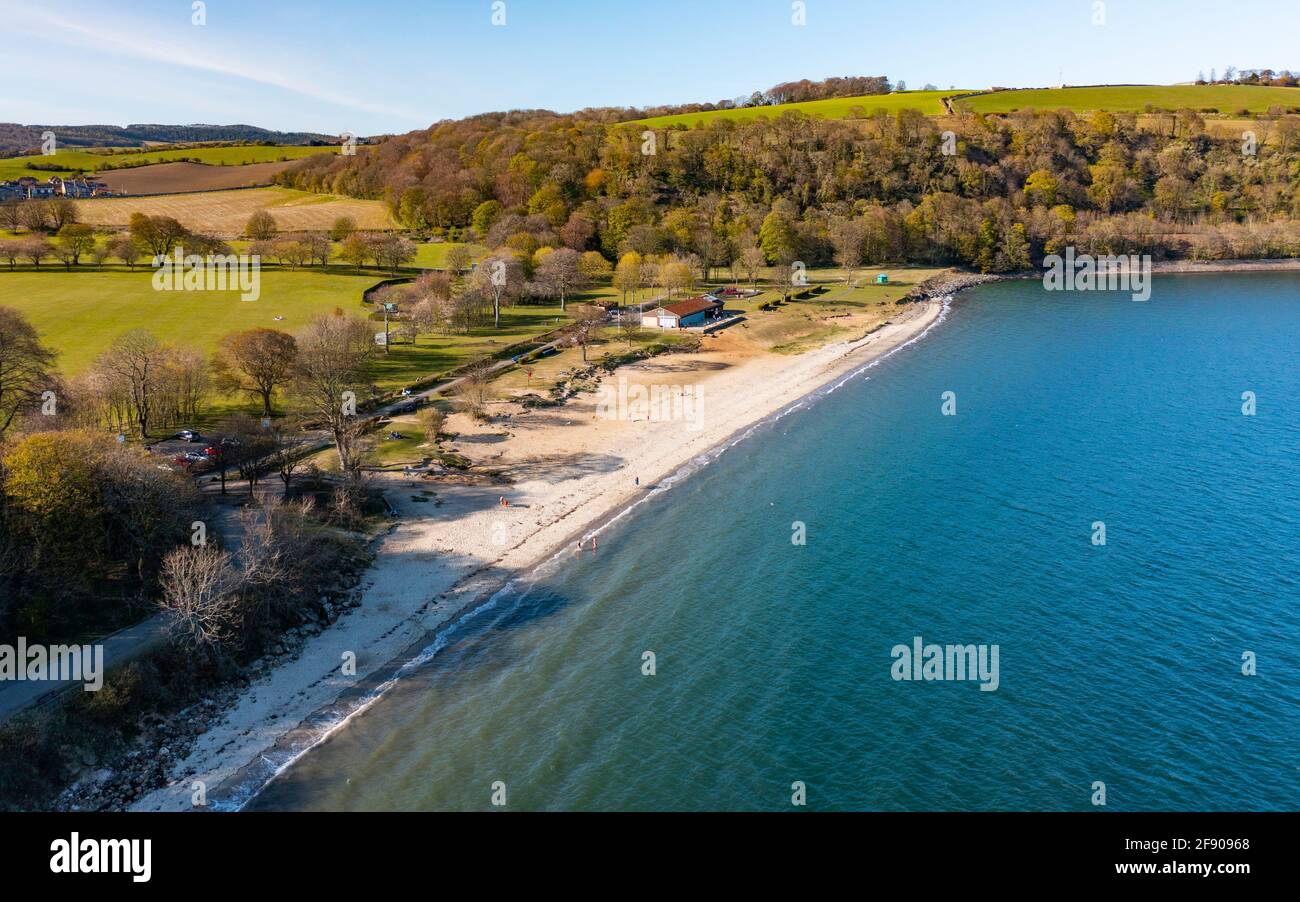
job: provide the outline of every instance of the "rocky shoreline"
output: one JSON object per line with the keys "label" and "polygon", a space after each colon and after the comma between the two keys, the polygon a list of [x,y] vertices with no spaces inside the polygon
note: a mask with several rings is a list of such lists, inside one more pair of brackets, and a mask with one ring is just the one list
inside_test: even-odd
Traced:
{"label": "rocky shoreline", "polygon": [[[79,777],[57,796],[49,807],[57,811],[116,811],[128,809],[138,798],[176,781],[175,767],[188,756],[198,738],[234,704],[252,685],[283,664],[297,659],[309,641],[361,605],[362,581],[373,553],[367,553],[339,576],[333,584],[322,588],[317,602],[304,608],[304,623],[283,632],[269,643],[264,655],[240,667],[234,677],[206,687],[200,698],[172,714],[148,712],[136,721],[137,734],[130,747],[100,761],[89,748],[78,757],[83,769]],[[194,774],[182,773],[184,779]]]}

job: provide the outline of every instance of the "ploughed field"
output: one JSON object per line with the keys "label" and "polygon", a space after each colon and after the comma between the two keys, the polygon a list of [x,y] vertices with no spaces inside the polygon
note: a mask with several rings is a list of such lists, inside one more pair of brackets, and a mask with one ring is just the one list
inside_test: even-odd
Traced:
{"label": "ploughed field", "polygon": [[130,195],[180,193],[264,186],[271,185],[275,175],[292,165],[294,161],[279,161],[235,166],[217,166],[188,162],[161,163],[144,167],[115,170],[103,173],[97,177],[116,193]]}

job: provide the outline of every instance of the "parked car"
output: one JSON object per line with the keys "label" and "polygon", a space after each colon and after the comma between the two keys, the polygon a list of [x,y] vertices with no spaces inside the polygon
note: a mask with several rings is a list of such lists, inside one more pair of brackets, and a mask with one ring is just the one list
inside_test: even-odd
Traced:
{"label": "parked car", "polygon": [[186,442],[194,443],[202,440],[201,436],[197,431],[186,429],[177,433],[176,438]]}

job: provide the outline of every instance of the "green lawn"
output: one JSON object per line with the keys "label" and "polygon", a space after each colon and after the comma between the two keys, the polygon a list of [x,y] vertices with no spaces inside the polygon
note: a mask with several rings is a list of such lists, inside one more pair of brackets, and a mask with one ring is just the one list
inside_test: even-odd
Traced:
{"label": "green lawn", "polygon": [[[417,254],[410,266],[424,268],[442,269],[446,267],[446,257],[451,249],[462,245],[452,242],[429,243],[425,242],[417,245]],[[476,244],[468,244],[469,249],[475,258],[487,253],[487,248]]]}
{"label": "green lawn", "polygon": [[861,108],[865,116],[877,110],[882,110],[893,113],[903,109],[915,109],[927,115],[942,115],[945,111],[942,98],[963,92],[951,91],[914,91],[892,94],[837,98],[774,106],[752,107],[662,116],[638,120],[634,124],[657,128],[684,125],[690,127],[717,119],[750,120],[762,117],[774,118],[790,111],[798,111],[808,115],[836,119],[848,118],[854,115],[854,108]]}
{"label": "green lawn", "polygon": [[[279,146],[242,145],[238,146],[148,150],[61,150],[52,155],[34,155],[0,160],[0,179],[14,179],[28,175],[44,180],[53,175],[65,176],[81,171],[91,171],[180,160],[193,160],[212,165],[240,165],[294,159],[321,153],[338,153],[339,147]],[[28,168],[29,163],[43,167],[39,169]]]}
{"label": "green lawn", "polygon": [[981,94],[955,101],[956,105],[981,113],[1003,113],[1018,109],[1048,109],[1069,108],[1077,111],[1106,110],[1121,112],[1141,112],[1148,104],[1163,109],[1191,108],[1197,110],[1213,109],[1226,115],[1243,109],[1253,112],[1264,112],[1273,107],[1300,108],[1300,88],[1270,87],[1243,85],[1196,85],[1140,86],[1069,87],[1060,89],[1015,90]]}
{"label": "green lawn", "polygon": [[58,351],[60,370],[69,375],[85,369],[116,336],[133,328],[147,328],[163,341],[196,346],[210,352],[220,337],[231,331],[262,327],[292,330],[307,323],[314,315],[339,307],[349,312],[362,314],[361,294],[380,279],[374,275],[360,276],[309,271],[262,271],[262,295],[257,301],[241,302],[238,292],[157,292],[152,288],[152,272],[145,266],[134,272],[115,270],[66,272],[57,264],[44,271],[0,272],[0,304],[23,311],[49,345]]}
{"label": "green lawn", "polygon": [[[372,311],[361,303],[363,292],[386,276],[382,272],[359,275],[333,267],[328,271],[267,269],[262,272],[261,296],[257,301],[241,302],[238,292],[156,292],[152,286],[152,272],[145,267],[133,272],[118,269],[71,271],[53,266],[37,271],[0,271],[0,305],[16,308],[31,320],[45,342],[59,353],[59,367],[66,376],[82,372],[115,337],[134,328],[146,328],[165,342],[193,346],[210,353],[220,338],[231,331],[262,327],[294,331],[319,314],[339,308],[352,315],[367,316]],[[503,310],[501,330],[488,326],[464,334],[420,336],[415,345],[394,344],[388,354],[378,354],[372,367],[372,380],[381,390],[390,391],[504,349],[508,345],[551,330],[563,317],[557,305],[524,305]],[[383,331],[382,320],[374,322],[375,332]]]}

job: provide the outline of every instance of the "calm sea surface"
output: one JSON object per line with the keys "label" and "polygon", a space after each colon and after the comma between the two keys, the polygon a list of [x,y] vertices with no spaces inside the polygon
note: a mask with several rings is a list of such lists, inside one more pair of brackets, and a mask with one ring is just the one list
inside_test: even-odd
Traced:
{"label": "calm sea surface", "polygon": [[[1161,277],[1146,304],[1113,293],[1045,293],[1037,282],[990,285],[958,299],[941,328],[853,381],[764,427],[602,534],[598,552],[572,556],[461,625],[432,659],[281,775],[249,807],[267,809],[488,809],[495,780],[505,783],[509,809],[790,809],[792,782],[803,781],[810,809],[1087,809],[1095,780],[1105,782],[1108,807],[1120,809],[1300,809],[1300,274]],[[891,648],[923,642],[999,646],[999,686],[986,693],[973,681],[896,681]],[[942,394],[956,393],[956,416],[941,415]],[[1257,415],[1242,415],[1243,391],[1256,394]],[[1257,675],[1242,675],[1243,652],[1255,653]],[[806,545],[791,544],[796,520],[806,525]],[[655,676],[642,675],[646,651],[655,653]],[[1105,523],[1106,545],[1092,544],[1096,521]]]}

